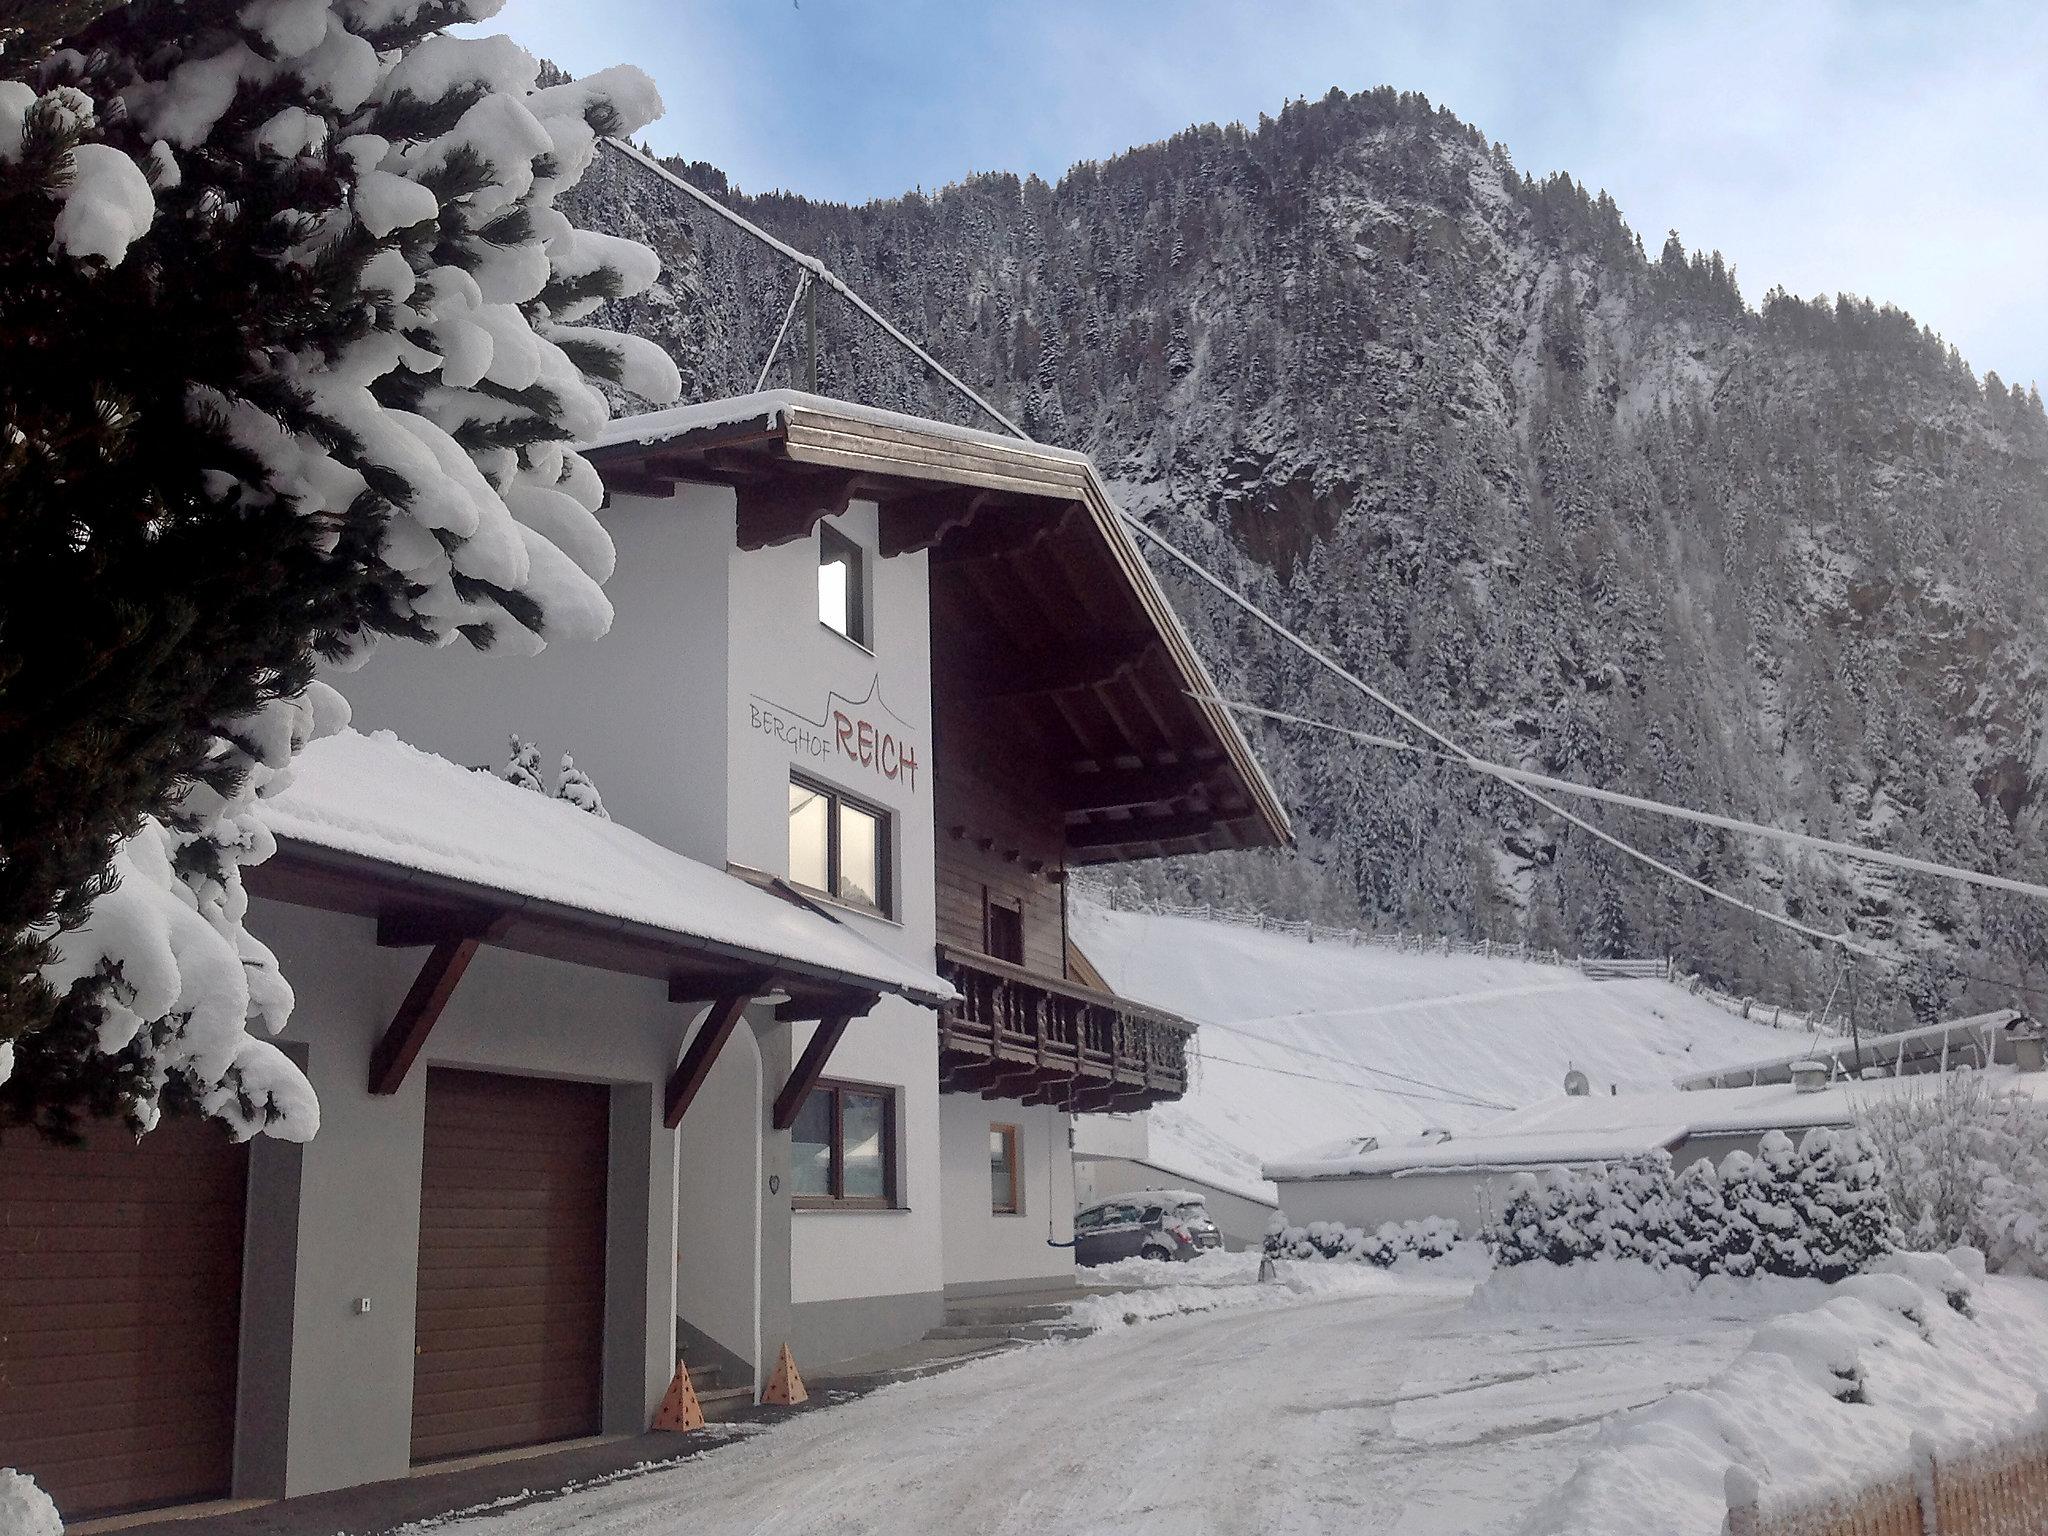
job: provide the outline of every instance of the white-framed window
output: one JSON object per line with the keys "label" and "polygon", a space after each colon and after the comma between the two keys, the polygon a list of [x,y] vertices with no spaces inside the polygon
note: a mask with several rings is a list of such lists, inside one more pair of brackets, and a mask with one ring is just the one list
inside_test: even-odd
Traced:
{"label": "white-framed window", "polygon": [[888,811],[850,796],[832,786],[794,774],[789,785],[789,877],[792,883],[846,904],[888,917],[892,909],[892,819]]}
{"label": "white-framed window", "polygon": [[1019,1127],[1013,1124],[991,1123],[989,1133],[992,1198],[992,1214],[1022,1214],[1021,1139]]}
{"label": "white-framed window", "polygon": [[860,546],[840,531],[821,523],[819,527],[819,622],[865,648],[872,648],[865,555]]}

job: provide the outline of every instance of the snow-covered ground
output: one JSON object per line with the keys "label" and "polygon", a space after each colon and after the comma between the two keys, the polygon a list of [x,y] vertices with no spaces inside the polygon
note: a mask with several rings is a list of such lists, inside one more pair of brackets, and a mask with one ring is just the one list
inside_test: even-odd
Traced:
{"label": "snow-covered ground", "polygon": [[1184,1099],[1150,1111],[1150,1162],[1180,1174],[1271,1200],[1276,1192],[1260,1175],[1261,1163],[1353,1136],[1408,1136],[1427,1129],[1469,1130],[1509,1110],[1559,1095],[1568,1068],[1585,1071],[1599,1093],[1669,1087],[1674,1076],[1796,1051],[1807,1035],[1748,1023],[1661,980],[1590,981],[1574,970],[1507,959],[1413,953],[1324,943],[1220,923],[1113,911],[1079,900],[1072,909],[1075,940],[1114,989],[1199,1022],[1197,1079]]}
{"label": "snow-covered ground", "polygon": [[[1741,1353],[1753,1325],[1742,1318],[1666,1310],[1637,1318],[1610,1309],[1503,1316],[1467,1308],[1470,1275],[1324,1264],[1299,1266],[1298,1286],[1267,1287],[1267,1299],[1125,1326],[1118,1316],[1091,1337],[1027,1347],[793,1418],[691,1462],[455,1522],[447,1536],[668,1536],[671,1531],[855,1533],[1218,1533],[1399,1532],[1406,1536],[1476,1536],[1514,1532],[1527,1511],[1561,1487],[1590,1448],[1602,1418],[1704,1382]],[[1224,1255],[1189,1266],[1149,1266],[1128,1279],[1156,1279],[1165,1291],[1240,1292],[1254,1284],[1256,1256]]]}

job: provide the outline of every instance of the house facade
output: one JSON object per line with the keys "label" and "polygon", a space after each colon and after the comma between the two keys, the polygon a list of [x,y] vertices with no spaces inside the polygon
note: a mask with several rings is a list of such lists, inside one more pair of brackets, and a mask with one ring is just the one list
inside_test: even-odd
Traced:
{"label": "house facade", "polygon": [[[79,1406],[78,1444],[115,1477],[55,1477],[67,1515],[213,1496],[291,1495],[402,1475],[423,1462],[566,1438],[642,1431],[678,1359],[751,1400],[784,1341],[808,1373],[924,1335],[954,1296],[1072,1281],[1073,1117],[1140,1110],[1185,1088],[1187,1023],[1114,997],[1069,966],[1064,879],[1075,865],[1283,841],[1286,818],[1084,457],[810,396],[778,392],[620,421],[588,453],[607,483],[616,624],[605,639],[515,660],[395,646],[337,682],[355,709],[352,732],[309,749],[299,780],[270,810],[280,852],[252,873],[252,917],[299,992],[287,1035],[322,1096],[323,1131],[304,1147],[221,1148],[203,1126],[105,1147],[111,1181],[171,1181],[151,1149],[215,1158],[216,1219],[232,1254],[166,1392],[205,1396],[214,1426],[176,1478],[151,1470],[152,1411]],[[471,773],[503,764],[511,734],[576,757],[614,820]],[[23,1370],[59,1370],[64,1344],[47,1340]],[[6,1144],[0,1167],[63,1152]]]}

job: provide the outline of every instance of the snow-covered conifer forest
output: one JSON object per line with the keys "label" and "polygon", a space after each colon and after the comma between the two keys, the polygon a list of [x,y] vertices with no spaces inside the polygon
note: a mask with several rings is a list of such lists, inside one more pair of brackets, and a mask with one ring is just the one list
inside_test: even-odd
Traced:
{"label": "snow-covered conifer forest", "polygon": [[[1862,299],[1745,292],[1721,258],[1628,226],[1624,210],[1565,176],[1530,179],[1484,133],[1417,97],[1384,90],[1296,103],[1251,128],[1203,126],[1046,183],[998,174],[864,208],[734,192],[711,166],[676,167],[835,271],[1038,436],[1093,452],[1127,501],[1303,632],[1488,757],[1641,794],[1991,870],[2041,868],[2048,426],[2039,397],[1984,375],[1903,312]],[[1606,952],[1674,953],[1721,985],[1821,1003],[1834,964],[1793,936],[1695,896],[1455,769],[1264,724],[1257,740],[1297,819],[1306,860],[1211,860],[1147,874],[1177,893],[1306,915]],[[1845,928],[1926,961],[1864,982],[1863,1016],[1923,1017],[2012,1000],[1957,969],[2044,980],[2048,933],[2032,903],[1605,810],[1599,819],[1700,878],[1828,931]],[[749,390],[789,301],[791,270],[619,157],[605,156],[573,198],[581,221],[651,243],[666,266],[659,282],[606,317],[670,350],[691,399]],[[1168,571],[1161,571],[1225,688],[1247,698],[1381,732],[1393,725]],[[823,392],[965,421],[961,402],[864,321],[821,301],[820,386]]]}

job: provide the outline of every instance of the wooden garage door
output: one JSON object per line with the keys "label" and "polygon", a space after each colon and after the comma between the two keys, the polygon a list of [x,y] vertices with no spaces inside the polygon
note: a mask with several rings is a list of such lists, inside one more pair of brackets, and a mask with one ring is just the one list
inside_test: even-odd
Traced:
{"label": "wooden garage door", "polygon": [[117,1124],[94,1124],[83,1146],[55,1146],[28,1132],[10,1131],[0,1143],[0,1462],[31,1472],[68,1518],[222,1496],[229,1491],[232,1467],[248,1151],[211,1123],[179,1117],[138,1140]]}
{"label": "wooden garage door", "polygon": [[426,1092],[412,1453],[416,1462],[596,1433],[600,1428],[609,1092],[602,1086],[434,1068]]}

